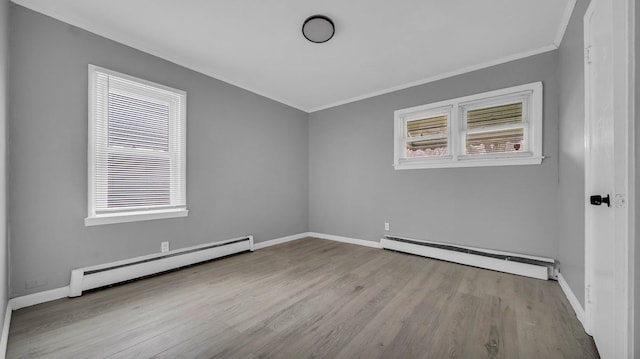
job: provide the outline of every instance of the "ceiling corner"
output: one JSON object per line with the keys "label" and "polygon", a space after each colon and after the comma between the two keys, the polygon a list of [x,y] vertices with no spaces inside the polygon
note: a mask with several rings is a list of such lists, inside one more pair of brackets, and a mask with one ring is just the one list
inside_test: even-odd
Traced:
{"label": "ceiling corner", "polygon": [[560,46],[563,38],[569,23],[572,14],[576,4],[576,0],[569,0],[565,8],[563,16],[555,38],[553,43],[558,49]]}

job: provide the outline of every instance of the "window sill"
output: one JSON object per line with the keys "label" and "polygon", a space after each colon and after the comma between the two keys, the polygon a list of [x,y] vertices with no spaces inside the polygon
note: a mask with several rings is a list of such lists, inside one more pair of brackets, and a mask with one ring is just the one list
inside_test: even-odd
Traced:
{"label": "window sill", "polygon": [[103,225],[108,224],[121,223],[152,220],[172,218],[185,217],[188,215],[188,210],[181,208],[182,209],[158,210],[153,210],[134,212],[123,213],[105,214],[98,215],[85,218],[85,226]]}
{"label": "window sill", "polygon": [[540,165],[545,156],[519,156],[517,157],[504,157],[478,158],[462,157],[458,160],[448,159],[439,159],[435,158],[431,159],[402,159],[394,165],[395,170],[418,169],[445,168],[474,167],[505,166],[518,165]]}

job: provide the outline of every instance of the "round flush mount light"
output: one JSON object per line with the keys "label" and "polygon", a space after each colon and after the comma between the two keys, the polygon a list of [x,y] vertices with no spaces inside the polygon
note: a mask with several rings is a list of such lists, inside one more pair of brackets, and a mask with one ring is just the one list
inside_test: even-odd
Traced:
{"label": "round flush mount light", "polygon": [[310,41],[314,43],[322,43],[326,42],[332,38],[335,32],[335,27],[333,21],[327,17],[323,15],[313,15],[306,19],[303,24],[302,28],[302,32],[305,38]]}

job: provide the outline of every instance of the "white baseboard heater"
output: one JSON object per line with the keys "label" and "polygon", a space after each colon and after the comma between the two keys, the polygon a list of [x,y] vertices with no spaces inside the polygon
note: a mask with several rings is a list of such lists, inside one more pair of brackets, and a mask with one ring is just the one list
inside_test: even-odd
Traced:
{"label": "white baseboard heater", "polygon": [[391,236],[385,236],[380,240],[383,248],[452,262],[498,271],[546,280],[551,279],[557,279],[556,260],[548,258],[503,252],[457,245]]}
{"label": "white baseboard heater", "polygon": [[219,242],[215,242],[167,252],[138,257],[116,262],[71,270],[69,297],[81,296],[83,291],[102,287],[171,270],[245,251],[254,251],[253,235]]}

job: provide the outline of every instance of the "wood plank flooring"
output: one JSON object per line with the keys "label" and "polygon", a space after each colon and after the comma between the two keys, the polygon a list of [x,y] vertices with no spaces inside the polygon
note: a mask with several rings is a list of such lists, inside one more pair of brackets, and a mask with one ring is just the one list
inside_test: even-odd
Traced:
{"label": "wood plank flooring", "polygon": [[592,339],[586,335],[557,283],[490,271],[394,252],[311,238],[307,238],[250,253],[246,253],[69,299],[63,299],[15,311],[11,322],[7,358],[524,358],[599,358]]}

